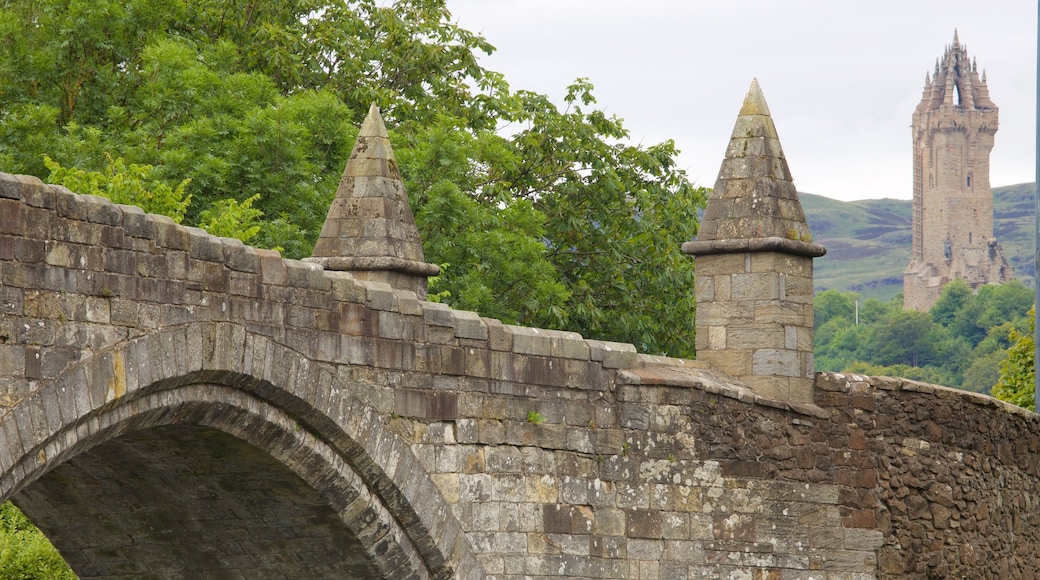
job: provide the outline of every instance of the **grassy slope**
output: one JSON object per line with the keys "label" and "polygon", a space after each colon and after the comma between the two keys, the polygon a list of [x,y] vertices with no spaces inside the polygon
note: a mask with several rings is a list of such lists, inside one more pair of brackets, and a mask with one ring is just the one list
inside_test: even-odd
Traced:
{"label": "grassy slope", "polygon": [[[902,291],[902,272],[909,263],[911,242],[911,201],[886,199],[843,202],[812,194],[800,193],[800,198],[815,241],[824,245],[828,251],[827,255],[814,261],[817,292],[833,288],[858,292],[864,298],[890,299]],[[1000,242],[1019,279],[1032,281],[1034,270],[1033,261],[1034,220],[1033,183],[994,188],[994,234]]]}

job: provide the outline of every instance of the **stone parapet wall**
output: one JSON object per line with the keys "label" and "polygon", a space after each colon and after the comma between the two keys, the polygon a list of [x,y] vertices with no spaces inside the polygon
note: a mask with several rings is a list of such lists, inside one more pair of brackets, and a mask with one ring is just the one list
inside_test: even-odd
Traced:
{"label": "stone parapet wall", "polygon": [[[500,578],[545,577],[600,578],[868,578],[876,569],[876,551],[884,541],[872,510],[863,510],[859,485],[874,485],[860,474],[868,452],[861,446],[848,461],[831,459],[847,453],[847,439],[817,440],[813,435],[826,424],[827,411],[808,405],[796,408],[759,398],[746,389],[676,365],[661,364],[620,372],[618,386],[589,401],[584,412],[571,416],[563,405],[506,393],[482,393],[484,414],[448,422],[420,422],[397,416],[391,425],[413,445],[414,452],[455,510],[486,570]],[[545,422],[532,421],[528,413],[541,408]],[[833,469],[833,463],[856,463],[847,469]]]}
{"label": "stone parapet wall", "polygon": [[817,404],[832,412],[832,426],[847,425],[857,444],[865,445],[872,464],[864,473],[874,472],[877,479],[862,498],[864,510],[876,506],[876,528],[885,534],[885,541],[878,553],[878,578],[1040,578],[1040,561],[1035,557],[1040,546],[1040,459],[1040,418],[1036,414],[978,394],[902,379],[831,374],[820,374],[817,380]]}
{"label": "stone parapet wall", "polygon": [[234,403],[244,413],[273,418],[328,448],[386,524],[403,552],[441,574],[472,578],[826,578],[1037,577],[1037,416],[978,395],[903,380],[818,374],[812,401],[778,402],[699,362],[637,354],[633,346],[585,339],[576,333],[519,327],[418,299],[415,294],[255,249],[125,207],[19,176],[0,176],[0,498],[17,494],[52,467],[119,433],[108,424],[144,405],[158,425],[175,424],[178,417],[236,435],[215,409]]}

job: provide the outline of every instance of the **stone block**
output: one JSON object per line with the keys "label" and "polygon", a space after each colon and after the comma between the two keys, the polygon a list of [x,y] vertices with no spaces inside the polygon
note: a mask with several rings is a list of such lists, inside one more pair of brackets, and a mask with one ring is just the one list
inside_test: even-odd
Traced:
{"label": "stone block", "polygon": [[496,474],[492,476],[492,500],[496,502],[507,502],[512,504],[516,504],[525,501],[527,489],[526,484],[526,479],[523,475],[517,474]]}
{"label": "stone block", "polygon": [[512,352],[519,354],[525,354],[545,356],[550,356],[551,352],[551,341],[548,332],[542,329],[505,325],[512,335]]}
{"label": "stone block", "polygon": [[590,360],[598,362],[603,362],[612,352],[625,352],[634,354],[637,352],[635,346],[630,344],[596,340],[585,340],[590,349]]}
{"label": "stone block", "polygon": [[736,274],[731,277],[731,300],[736,301],[744,301],[775,300],[780,298],[780,280],[778,275],[772,271],[765,273]]}
{"label": "stone block", "polygon": [[768,323],[783,325],[803,325],[805,322],[805,312],[804,305],[783,300],[770,300],[766,301],[756,301],[754,308],[754,322],[763,324]]}
{"label": "stone block", "polygon": [[[21,235],[25,226],[25,219],[22,214],[25,207],[22,203],[14,200],[0,199],[0,234],[15,235]],[[0,187],[1,192],[3,187]]]}
{"label": "stone block", "polygon": [[256,249],[245,245],[240,241],[236,239],[224,238],[220,238],[224,251],[224,261],[228,268],[240,272],[259,273],[260,269],[260,259]]}
{"label": "stone block", "polygon": [[731,254],[704,255],[695,257],[695,272],[697,277],[704,276],[720,277],[749,272],[750,270],[750,253],[733,253]]}
{"label": "stone block", "polygon": [[590,360],[590,347],[579,333],[573,332],[557,331],[551,330],[547,331],[550,337],[550,356],[558,358],[569,359]]}
{"label": "stone block", "polygon": [[156,232],[155,221],[141,209],[135,206],[123,205],[117,205],[122,213],[122,224],[125,235],[137,238],[146,239],[154,239]]}
{"label": "stone block", "polygon": [[785,345],[785,333],[783,327],[773,324],[751,324],[747,325],[733,325],[726,329],[725,336],[726,349],[745,350],[755,350],[756,354],[763,349],[783,349]]}
{"label": "stone block", "polygon": [[455,321],[452,310],[446,304],[429,302],[422,302],[421,304],[424,323],[429,326],[433,326],[453,328]]}
{"label": "stone block", "polygon": [[267,284],[282,285],[286,284],[287,276],[287,269],[283,260],[278,252],[273,250],[269,250],[257,249],[256,251],[260,262],[259,265],[262,283]]}
{"label": "stone block", "polygon": [[452,310],[451,313],[454,320],[453,325],[455,329],[455,336],[459,338],[479,340],[488,340],[488,329],[486,325],[478,314],[474,312],[457,310]]}
{"label": "stone block", "polygon": [[520,373],[517,380],[532,385],[566,386],[564,367],[559,361],[551,357],[533,356],[526,356],[524,360],[523,368],[518,369]]}
{"label": "stone block", "polygon": [[602,537],[613,536],[624,536],[626,527],[626,516],[624,510],[615,507],[603,506],[596,509],[591,532]]}
{"label": "stone block", "polygon": [[811,307],[812,301],[814,294],[813,278],[810,276],[806,277],[798,276],[786,276],[784,284],[784,299],[790,302],[804,304]]}
{"label": "stone block", "polygon": [[324,271],[320,265],[296,260],[285,260],[286,274],[286,284],[298,289],[307,289],[327,292],[331,290],[331,280],[324,275]]}
{"label": "stone block", "polygon": [[790,392],[789,384],[790,378],[777,376],[763,376],[755,374],[751,374],[739,377],[744,383],[749,388],[758,396],[775,401],[788,401],[788,396]]}
{"label": "stone block", "polygon": [[554,504],[559,501],[560,495],[558,480],[548,473],[540,475],[534,474],[525,476],[525,492],[524,501],[542,504]]}
{"label": "stone block", "polygon": [[732,376],[740,378],[745,378],[752,373],[752,351],[727,349],[719,351],[710,351],[698,352],[698,360],[702,361],[714,368]]}
{"label": "stone block", "polygon": [[772,375],[786,377],[802,377],[802,369],[797,352],[780,348],[761,348],[754,351],[752,363],[752,371],[753,375],[767,376]]}
{"label": "stone block", "polygon": [[606,369],[622,369],[635,367],[638,363],[639,357],[635,351],[619,350],[604,351],[602,365]]}
{"label": "stone block", "polygon": [[189,237],[189,256],[194,260],[200,260],[224,262],[224,249],[220,239],[199,228],[191,227],[184,227]]}
{"label": "stone block", "polygon": [[704,547],[702,542],[696,541],[690,541],[683,539],[666,539],[664,543],[664,549],[663,560],[673,562],[696,564],[704,564],[706,560]]}
{"label": "stone block", "polygon": [[751,273],[781,273],[789,277],[812,277],[812,259],[805,257],[779,252],[753,252],[751,256]]}
{"label": "stone block", "polygon": [[[22,183],[18,175],[14,175],[2,172],[0,172],[0,198],[18,200],[21,198]],[[1,203],[0,210],[4,207]]]}
{"label": "stone block", "polygon": [[695,322],[698,329],[707,326],[726,326],[737,324],[753,322],[755,317],[755,301],[750,299],[745,301],[717,301],[697,304],[696,318]]}
{"label": "stone block", "polygon": [[394,293],[392,287],[388,284],[380,282],[362,281],[361,284],[366,288],[367,298],[367,306],[373,310],[388,311],[397,311],[397,306],[396,296]]}
{"label": "stone block", "polygon": [[[701,303],[715,300],[715,277],[704,275],[697,275],[695,279],[695,295],[697,303]],[[720,299],[728,299],[728,297],[720,297]]]}
{"label": "stone block", "polygon": [[513,347],[512,342],[512,332],[509,327],[505,325],[499,320],[487,318],[482,319],[486,326],[488,331],[488,346],[491,350],[500,351],[511,352]]}
{"label": "stone block", "polygon": [[[630,538],[629,545],[630,554],[633,549],[633,543],[632,538],[643,538],[652,539],[658,544],[652,548],[656,552],[664,549],[660,539],[662,537],[661,526],[661,512],[650,510],[641,510],[631,509],[625,511],[626,515],[626,531],[625,535]],[[660,555],[656,557],[659,559]]]}

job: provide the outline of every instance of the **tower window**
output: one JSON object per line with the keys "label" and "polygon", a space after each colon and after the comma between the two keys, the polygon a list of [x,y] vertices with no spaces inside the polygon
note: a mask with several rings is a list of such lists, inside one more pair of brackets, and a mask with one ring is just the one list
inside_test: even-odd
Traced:
{"label": "tower window", "polygon": [[966,184],[968,188],[971,188],[972,186],[972,175],[970,174],[969,173],[966,179]]}

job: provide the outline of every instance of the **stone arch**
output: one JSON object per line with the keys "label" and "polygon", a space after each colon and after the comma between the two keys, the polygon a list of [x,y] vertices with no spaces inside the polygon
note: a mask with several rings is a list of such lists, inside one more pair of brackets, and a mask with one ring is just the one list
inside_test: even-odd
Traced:
{"label": "stone arch", "polygon": [[[121,454],[141,454],[161,441],[160,457],[199,453],[197,439],[206,439],[234,462],[238,454],[269,460],[260,468],[279,472],[274,477],[309,506],[319,498],[325,507],[307,512],[325,538],[342,540],[340,549],[350,553],[347,568],[334,570],[340,576],[419,578],[480,578],[484,575],[450,510],[403,440],[388,430],[378,415],[346,386],[332,381],[323,392],[293,384],[330,369],[269,338],[247,332],[241,325],[223,323],[197,323],[171,329],[126,342],[75,365],[0,418],[0,473],[0,500],[14,497],[30,516],[47,514],[47,502],[65,493],[79,475],[96,479],[98,466]],[[265,356],[256,369],[244,351],[247,344]],[[103,549],[113,554],[126,549],[114,541]],[[127,475],[114,484],[133,487],[135,480]],[[162,477],[143,475],[149,486]],[[184,557],[169,550],[160,557]],[[119,569],[106,569],[100,575],[111,575]],[[213,479],[201,479],[204,485],[215,485]],[[256,501],[262,494],[253,493],[247,500]],[[282,501],[278,509],[294,507]]]}

